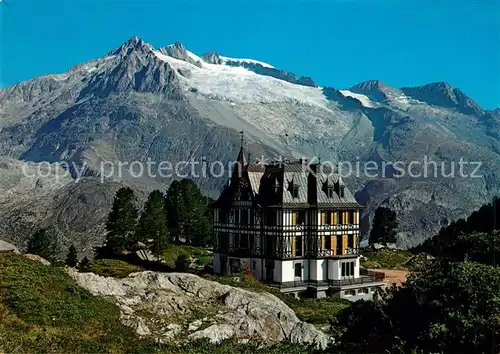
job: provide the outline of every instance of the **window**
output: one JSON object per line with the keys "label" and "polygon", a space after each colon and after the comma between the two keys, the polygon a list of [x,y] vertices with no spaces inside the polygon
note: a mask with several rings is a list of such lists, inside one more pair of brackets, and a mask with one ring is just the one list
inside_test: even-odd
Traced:
{"label": "window", "polygon": [[356,248],[354,242],[354,234],[349,234],[348,237],[348,242],[347,246],[348,248],[352,248],[352,249]]}
{"label": "window", "polygon": [[235,224],[240,224],[240,211],[239,209],[235,209],[234,211],[235,219]]}
{"label": "window", "polygon": [[369,288],[363,288],[362,290],[363,294],[369,294]]}
{"label": "window", "polygon": [[331,243],[332,238],[329,234],[328,236],[321,236],[325,238],[324,246],[325,244],[324,248],[329,250],[330,249],[332,248],[332,244]]}
{"label": "window", "polygon": [[248,210],[244,209],[243,209],[241,210],[240,211],[240,224],[243,225],[248,225],[249,223],[249,219]]}
{"label": "window", "polygon": [[327,194],[328,198],[333,198],[334,194],[334,187],[332,186],[328,186],[327,190]]}
{"label": "window", "polygon": [[297,224],[300,225],[304,225],[305,223],[305,211],[299,211],[297,217]]}
{"label": "window", "polygon": [[229,233],[227,232],[220,232],[219,236],[218,237],[218,243],[219,249],[223,252],[227,252],[229,245]]}
{"label": "window", "polygon": [[338,224],[338,212],[330,211],[325,211],[324,214],[324,224],[329,225],[334,225]]}
{"label": "window", "polygon": [[247,234],[241,234],[240,237],[240,245],[239,243],[240,248],[248,249],[247,248],[249,247],[248,236]]}
{"label": "window", "polygon": [[370,289],[371,293],[375,293],[377,289],[378,288],[373,287]]}
{"label": "window", "polygon": [[292,249],[292,254],[295,258],[296,255],[298,257],[303,256],[303,246],[302,244],[303,240],[302,236],[293,236]]}
{"label": "window", "polygon": [[256,262],[254,259],[252,262],[252,269],[255,270],[256,268]]}
{"label": "window", "polygon": [[219,221],[221,223],[226,223],[227,221],[227,212],[223,209],[218,209]]}
{"label": "window", "polygon": [[344,295],[347,296],[352,296],[356,295],[356,294],[355,290],[346,290],[345,292],[344,290]]}
{"label": "window", "polygon": [[354,262],[342,262],[341,265],[341,276],[354,276]]}
{"label": "window", "polygon": [[267,210],[266,209],[264,217],[266,226],[267,225],[276,225],[276,211],[274,210]]}
{"label": "window", "polygon": [[294,266],[294,272],[295,278],[302,278],[302,263],[295,263]]}
{"label": "window", "polygon": [[340,198],[344,198],[345,196],[345,186],[341,185],[340,187],[340,191],[339,196]]}
{"label": "window", "polygon": [[298,190],[298,186],[293,186],[292,189],[292,197],[294,198],[298,198],[299,196]]}
{"label": "window", "polygon": [[352,225],[353,224],[355,224],[354,218],[355,212],[351,211],[349,211],[348,214],[348,223]]}

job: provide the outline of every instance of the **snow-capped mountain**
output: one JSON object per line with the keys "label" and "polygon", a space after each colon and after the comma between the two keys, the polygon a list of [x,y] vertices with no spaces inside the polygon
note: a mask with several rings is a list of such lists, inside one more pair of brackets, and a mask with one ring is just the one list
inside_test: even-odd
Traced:
{"label": "snow-capped mountain", "polygon": [[[405,246],[415,245],[452,220],[465,215],[500,193],[500,148],[498,126],[500,115],[495,111],[486,111],[461,91],[446,84],[438,83],[412,88],[393,88],[379,81],[368,81],[349,88],[318,87],[310,77],[300,77],[259,60],[234,58],[213,52],[198,56],[178,42],[162,48],[156,48],[135,36],[103,57],[80,65],[64,73],[38,77],[0,91],[0,155],[10,158],[0,168],[7,169],[10,183],[2,187],[23,194],[22,189],[13,187],[12,182],[21,183],[19,163],[13,163],[12,159],[36,162],[68,162],[78,166],[87,165],[87,183],[77,189],[84,197],[74,199],[72,210],[90,210],[93,204],[85,202],[91,193],[103,162],[162,161],[174,162],[192,159],[199,161],[232,161],[239,150],[239,131],[244,130],[246,145],[252,160],[263,155],[270,159],[280,156],[295,158],[316,156],[333,163],[341,161],[361,164],[367,161],[389,162],[384,170],[385,177],[371,177],[362,172],[346,178],[367,208],[363,218],[365,232],[377,205],[387,205],[397,211],[401,219],[400,245]],[[35,202],[25,202],[38,194],[30,192],[17,201],[11,194],[7,203],[0,202],[0,236],[22,243],[21,230],[36,228],[38,224],[55,224],[66,233],[76,232],[74,237],[84,238],[89,231],[95,234],[88,245],[100,242],[99,229],[81,227],[80,232],[68,227],[75,215],[63,213],[64,203],[45,205],[43,214]],[[458,162],[461,157],[469,161],[483,161],[481,178],[394,178],[395,162],[422,161],[424,155],[440,163]],[[115,178],[140,190],[165,189],[172,179],[147,176],[135,178],[127,168],[122,175]],[[196,179],[206,191],[215,196],[228,177],[202,178]],[[105,201],[93,200],[94,204],[107,205],[111,198],[99,189]],[[54,191],[60,197],[76,190],[66,187]],[[93,226],[100,223],[92,218]]]}

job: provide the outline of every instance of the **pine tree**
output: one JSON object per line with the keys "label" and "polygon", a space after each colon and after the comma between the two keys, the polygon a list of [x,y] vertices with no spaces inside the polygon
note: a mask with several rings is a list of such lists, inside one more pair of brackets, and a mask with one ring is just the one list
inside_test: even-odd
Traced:
{"label": "pine tree", "polygon": [[165,209],[168,229],[170,234],[174,239],[176,243],[179,243],[179,239],[183,233],[183,218],[182,216],[184,212],[183,198],[181,190],[179,181],[174,180],[171,184],[167,191],[165,199]]}
{"label": "pine tree", "polygon": [[129,249],[134,245],[138,213],[135,203],[135,198],[134,193],[130,188],[122,187],[117,192],[115,196],[112,208],[107,220],[106,227],[107,232],[106,239],[106,245],[97,250],[97,257],[102,258],[114,258],[119,257],[122,251]]}
{"label": "pine tree", "polygon": [[78,256],[76,248],[74,245],[70,245],[69,250],[66,259],[66,265],[70,267],[74,267],[77,265],[78,261]]}
{"label": "pine tree", "polygon": [[40,229],[32,235],[28,242],[27,247],[27,253],[35,254],[53,263],[58,261],[59,250],[60,251],[58,242],[55,236],[47,231],[46,229]]}
{"label": "pine tree", "polygon": [[396,242],[396,237],[398,225],[395,212],[388,208],[383,207],[379,207],[376,211],[372,225],[372,228],[369,239],[369,244],[374,245],[372,244],[379,243],[385,245]]}
{"label": "pine tree", "polygon": [[135,239],[147,244],[149,239],[153,239],[154,241],[151,247],[153,254],[160,255],[164,248],[167,242],[167,220],[165,210],[165,197],[163,193],[155,189],[149,196],[145,204],[144,209],[141,215],[138,226]]}
{"label": "pine tree", "polygon": [[167,192],[166,201],[166,208],[169,230],[178,243],[181,237],[187,243],[191,243],[199,245],[206,245],[211,243],[211,214],[208,205],[208,199],[204,197],[197,185],[192,180],[184,179],[179,182],[174,181]]}

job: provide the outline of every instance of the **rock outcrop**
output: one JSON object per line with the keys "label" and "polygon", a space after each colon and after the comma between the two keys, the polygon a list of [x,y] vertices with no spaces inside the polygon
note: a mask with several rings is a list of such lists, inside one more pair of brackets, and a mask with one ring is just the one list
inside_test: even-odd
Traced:
{"label": "rock outcrop", "polygon": [[10,243],[0,240],[0,252],[9,252],[20,253],[17,247],[14,245]]}
{"label": "rock outcrop", "polygon": [[300,321],[292,310],[274,295],[263,292],[255,292],[233,287],[204,279],[196,275],[180,273],[159,273],[150,271],[130,274],[128,278],[120,279],[103,277],[90,273],[79,273],[74,270],[67,270],[77,283],[95,295],[115,298],[120,309],[122,321],[125,325],[133,327],[140,336],[155,336],[158,342],[193,340],[207,338],[213,343],[219,343],[224,340],[231,339],[244,342],[250,340],[260,341],[269,344],[287,340],[293,343],[310,344],[322,349],[326,348],[330,340],[328,336],[310,324]]}

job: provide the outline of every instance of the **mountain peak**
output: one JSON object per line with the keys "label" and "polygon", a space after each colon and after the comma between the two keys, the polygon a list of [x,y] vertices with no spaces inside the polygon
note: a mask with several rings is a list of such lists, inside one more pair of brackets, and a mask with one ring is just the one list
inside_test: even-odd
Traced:
{"label": "mountain peak", "polygon": [[350,88],[349,91],[359,94],[365,95],[374,101],[378,102],[383,101],[387,99],[391,96],[400,94],[399,90],[393,88],[378,80],[369,80],[358,84]]}
{"label": "mountain peak", "polygon": [[422,86],[414,87],[406,87],[401,89],[405,94],[413,98],[427,103],[433,105],[448,108],[453,108],[465,114],[481,115],[483,112],[482,108],[473,100],[458,88],[455,88],[445,82],[434,82]]}
{"label": "mountain peak", "polygon": [[211,51],[213,52],[209,52],[202,55],[203,61],[204,59],[207,63],[214,64],[222,64],[223,62],[220,56],[217,52]]}
{"label": "mountain peak", "polygon": [[125,42],[118,48],[110,53],[110,55],[121,55],[121,56],[130,54],[134,51],[141,51],[148,50],[152,49],[152,46],[143,40],[136,36],[133,36]]}
{"label": "mountain peak", "polygon": [[202,61],[199,57],[187,50],[181,42],[177,41],[172,44],[158,50],[163,54],[179,60],[181,60],[190,63],[199,67],[202,67]]}

